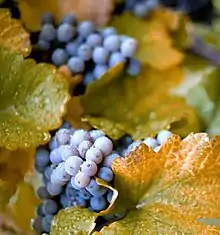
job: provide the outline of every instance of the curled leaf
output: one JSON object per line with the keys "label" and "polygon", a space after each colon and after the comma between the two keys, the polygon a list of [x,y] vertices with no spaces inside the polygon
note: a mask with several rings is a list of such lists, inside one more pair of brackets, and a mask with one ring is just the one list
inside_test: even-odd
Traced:
{"label": "curled leaf", "polygon": [[68,84],[61,74],[57,72],[53,66],[46,64],[37,64],[31,59],[24,60],[22,56],[16,53],[11,52],[5,48],[0,48],[0,86],[1,90],[0,99],[0,146],[12,150],[19,148],[24,148],[35,147],[48,141],[50,137],[49,131],[59,127],[61,124],[61,120],[62,116],[65,112],[65,105],[69,99]]}
{"label": "curled leaf", "polygon": [[171,125],[175,123],[175,127],[183,137],[191,131],[199,131],[199,123],[195,112],[191,107],[186,104],[185,99],[169,95],[169,90],[177,85],[182,81],[183,73],[180,68],[175,67],[164,72],[158,71],[150,67],[144,66],[139,76],[135,78],[127,76],[120,76],[111,70],[100,79],[88,85],[85,95],[80,98],[82,107],[84,108],[84,119],[90,122],[92,126],[102,130],[114,139],[118,139],[125,134],[129,134],[135,139],[140,139],[150,135],[155,135],[160,129],[169,129]]}
{"label": "curled leaf", "polygon": [[0,46],[4,46],[14,50],[20,52],[25,56],[29,56],[31,49],[31,45],[29,33],[24,29],[20,21],[15,19],[11,19],[9,11],[1,9],[0,10]]}
{"label": "curled leaf", "polygon": [[75,14],[79,20],[90,20],[101,26],[105,25],[108,21],[114,8],[114,0],[82,0],[78,1],[66,0],[68,1],[58,0],[55,1],[51,0],[47,0],[45,1],[41,0],[37,2],[33,0],[19,0],[19,7],[21,14],[21,19],[24,23],[27,28],[32,31],[39,31],[41,24],[41,19],[42,15],[46,12],[51,12],[55,18],[58,23],[64,15],[69,14]]}
{"label": "curled leaf", "polygon": [[91,234],[91,233],[95,227],[96,223],[95,222],[96,218],[100,215],[98,213],[92,212],[87,209],[85,209],[78,207],[70,207],[60,211],[55,217],[51,227],[51,230],[50,235],[62,235],[66,234],[77,235],[87,235]]}

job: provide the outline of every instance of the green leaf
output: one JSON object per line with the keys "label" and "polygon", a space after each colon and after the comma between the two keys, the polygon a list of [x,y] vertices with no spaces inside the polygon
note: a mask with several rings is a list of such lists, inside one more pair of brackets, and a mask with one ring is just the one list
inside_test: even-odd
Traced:
{"label": "green leaf", "polygon": [[[169,14],[169,21],[166,15],[167,11],[160,11],[154,15],[148,20],[140,19],[128,13],[125,13],[122,15],[114,17],[113,21],[111,22],[111,26],[117,27],[118,33],[128,35],[137,39],[139,44],[139,49],[137,53],[137,58],[144,64],[148,64],[155,68],[159,70],[165,70],[177,65],[180,64],[183,58],[183,54],[176,49],[173,45],[173,41],[170,35],[170,30],[172,27],[173,21],[178,22],[179,16],[176,16],[174,12]],[[127,27],[129,23],[129,27]]]}
{"label": "green leaf", "polygon": [[68,84],[66,80],[53,66],[46,64],[36,64],[35,61],[30,59],[24,60],[22,56],[7,49],[0,48],[0,114],[0,146],[12,150],[19,148],[24,148],[35,147],[41,144],[44,144],[49,141],[50,137],[49,131],[59,127],[61,124],[61,119],[65,111],[66,104],[69,99]]}
{"label": "green leaf", "polygon": [[80,235],[88,235],[92,232],[96,225],[95,221],[99,215],[98,213],[92,212],[87,209],[85,209],[78,207],[71,207],[60,211],[55,217],[51,227],[51,230],[50,235],[59,235],[63,234]]}
{"label": "green leaf", "polygon": [[129,134],[135,139],[140,139],[150,135],[155,135],[160,129],[169,129],[172,123],[173,124],[179,125],[178,130],[181,135],[185,135],[192,131],[199,131],[199,124],[194,110],[186,104],[184,98],[175,97],[169,95],[169,90],[179,84],[183,78],[183,74],[181,69],[177,67],[167,70],[164,72],[156,70],[148,66],[144,66],[139,76],[134,78],[127,75],[121,76],[117,76],[114,71],[114,68],[106,73],[102,78],[88,85],[85,94],[80,99],[82,106],[84,109],[84,120],[87,121],[96,128],[101,129],[107,134],[114,139],[118,139],[125,134]]}
{"label": "green leaf", "polygon": [[219,109],[220,97],[219,91],[220,83],[220,68],[212,65],[206,61],[194,56],[187,56],[184,62],[183,67],[185,74],[185,79],[183,83],[177,88],[173,89],[173,94],[181,96],[185,98],[188,104],[195,108],[197,112],[203,123],[204,129],[208,128],[207,132],[213,136],[219,134],[220,134],[219,124],[219,120],[220,114],[218,110]]}
{"label": "green leaf", "polygon": [[24,56],[28,56],[30,54],[31,48],[30,36],[28,32],[23,28],[22,24],[19,20],[13,19],[11,18],[10,13],[9,11],[4,9],[0,9],[0,46],[8,47],[9,48],[15,51],[21,52]]}

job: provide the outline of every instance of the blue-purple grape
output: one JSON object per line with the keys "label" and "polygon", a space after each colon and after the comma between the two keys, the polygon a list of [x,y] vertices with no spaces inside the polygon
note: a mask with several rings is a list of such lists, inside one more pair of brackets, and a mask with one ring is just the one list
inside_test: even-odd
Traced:
{"label": "blue-purple grape", "polygon": [[99,47],[101,46],[97,47],[93,50],[93,56],[92,54],[93,61],[97,64],[106,64],[108,60],[109,56],[109,54],[108,50],[103,47]]}
{"label": "blue-purple grape", "polygon": [[72,156],[68,158],[65,162],[65,170],[68,174],[72,176],[77,176],[75,175],[79,172],[80,168],[81,164],[82,166],[83,161],[80,157],[76,156]]}
{"label": "blue-purple grape", "polygon": [[113,67],[118,64],[121,63],[125,62],[126,60],[124,56],[123,56],[121,52],[114,52],[110,55],[109,60],[109,67]]}
{"label": "blue-purple grape", "polygon": [[100,149],[94,147],[90,147],[92,148],[89,148],[85,155],[86,160],[95,162],[97,164],[101,163],[101,162],[103,159],[103,155]]}
{"label": "blue-purple grape", "polygon": [[121,44],[120,50],[122,54],[124,57],[128,57],[130,58],[134,56],[137,50],[137,41],[135,39],[131,38],[126,40]]}
{"label": "blue-purple grape", "polygon": [[129,60],[128,66],[126,70],[128,74],[132,76],[136,76],[140,73],[141,69],[141,65],[140,61],[132,58]]}
{"label": "blue-purple grape", "polygon": [[96,65],[93,71],[93,75],[95,79],[97,79],[103,76],[108,70],[108,66],[103,64],[104,65],[101,64],[97,64],[99,65]]}
{"label": "blue-purple grape", "polygon": [[105,156],[109,155],[113,150],[113,144],[111,140],[105,136],[103,136],[95,140],[94,145],[94,147],[99,149]]}
{"label": "blue-purple grape", "polygon": [[92,57],[92,51],[91,47],[86,44],[82,44],[78,49],[78,56],[84,61],[89,61]]}
{"label": "blue-purple grape", "polygon": [[99,169],[98,176],[100,178],[106,182],[110,182],[112,181],[114,176],[112,170],[110,168],[106,167],[102,167]]}
{"label": "blue-purple grape", "polygon": [[90,34],[87,39],[86,42],[86,44],[92,48],[94,48],[102,45],[102,37],[101,35],[97,33],[92,33],[94,34]]}
{"label": "blue-purple grape", "polygon": [[66,64],[66,63],[68,59],[68,55],[67,53],[64,49],[58,48],[53,51],[51,59],[54,65],[59,66]]}
{"label": "blue-purple grape", "polygon": [[90,204],[92,208],[96,211],[100,211],[106,209],[108,205],[108,203],[105,197],[101,196],[99,197],[92,197],[90,200]]}
{"label": "blue-purple grape", "polygon": [[78,172],[75,176],[74,181],[75,185],[82,189],[83,188],[85,188],[90,182],[91,178],[87,175],[82,172]]}
{"label": "blue-purple grape", "polygon": [[84,61],[81,58],[77,57],[72,57],[69,59],[67,64],[72,73],[80,73],[84,71],[85,67]]}
{"label": "blue-purple grape", "polygon": [[105,49],[106,49],[111,52],[114,52],[119,50],[120,48],[121,42],[119,36],[115,35],[109,35],[111,36],[107,36],[104,40],[103,44]]}
{"label": "blue-purple grape", "polygon": [[92,22],[88,21],[81,21],[83,22],[79,22],[81,23],[79,24],[77,29],[80,36],[84,38],[86,38],[95,31],[95,26]]}
{"label": "blue-purple grape", "polygon": [[53,215],[57,213],[59,208],[58,205],[55,201],[51,199],[46,199],[48,200],[44,200],[42,205],[42,209],[41,207],[43,213],[46,215]]}
{"label": "blue-purple grape", "polygon": [[56,38],[56,30],[52,24],[48,23],[46,24],[44,24],[41,29],[41,31],[39,37],[40,40],[44,40],[49,42],[52,41]]}
{"label": "blue-purple grape", "polygon": [[42,148],[38,148],[36,151],[35,158],[35,164],[41,167],[44,167],[48,165],[50,161],[49,153],[46,149]]}
{"label": "blue-purple grape", "polygon": [[64,23],[60,25],[57,29],[57,38],[59,42],[63,42],[67,43],[68,42],[76,35],[76,31],[75,27],[74,27],[68,23]]}
{"label": "blue-purple grape", "polygon": [[107,37],[111,35],[116,35],[117,33],[116,29],[113,27],[108,27],[104,28],[101,32],[101,33],[104,38]]}
{"label": "blue-purple grape", "polygon": [[82,172],[87,175],[89,176],[93,176],[97,173],[98,169],[98,168],[95,162],[87,160],[87,161],[84,162],[80,167]]}

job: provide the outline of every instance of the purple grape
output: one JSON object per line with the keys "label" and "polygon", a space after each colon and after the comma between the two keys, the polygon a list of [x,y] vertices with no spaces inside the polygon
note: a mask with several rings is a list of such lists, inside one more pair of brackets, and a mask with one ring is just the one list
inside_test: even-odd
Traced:
{"label": "purple grape", "polygon": [[113,173],[111,169],[107,167],[102,167],[99,169],[98,176],[98,177],[107,182],[111,182],[112,181],[114,176],[113,177]]}

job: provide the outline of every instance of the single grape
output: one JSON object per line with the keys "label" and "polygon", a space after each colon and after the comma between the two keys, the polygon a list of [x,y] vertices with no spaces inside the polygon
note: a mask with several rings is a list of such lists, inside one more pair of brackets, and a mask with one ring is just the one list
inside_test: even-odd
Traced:
{"label": "single grape", "polygon": [[81,21],[83,22],[79,23],[78,28],[77,27],[78,32],[81,37],[86,38],[92,33],[95,31],[95,26],[92,22],[88,21]]}
{"label": "single grape", "polygon": [[99,34],[95,33],[90,35],[89,35],[86,41],[86,44],[92,48],[94,48],[102,45],[102,36]]}
{"label": "single grape", "polygon": [[98,168],[95,162],[89,161],[88,160],[84,162],[81,166],[81,171],[85,174],[89,176],[93,176],[97,173],[98,169]]}
{"label": "single grape", "polygon": [[128,74],[132,76],[136,76],[140,73],[141,69],[141,65],[140,61],[132,58],[129,60],[129,62],[126,70]]}
{"label": "single grape", "polygon": [[108,190],[107,196],[107,200],[110,204],[113,196],[113,191],[112,190]]}
{"label": "single grape", "polygon": [[76,31],[75,27],[74,27],[71,25],[67,23],[64,23],[60,25],[57,29],[57,38],[59,42],[63,42],[67,43],[68,42],[76,35]]}
{"label": "single grape", "polygon": [[85,174],[81,172],[78,172],[75,177],[74,179],[75,185],[81,188],[85,188],[89,183],[91,179],[90,178],[90,177]]}
{"label": "single grape", "polygon": [[45,170],[45,166],[40,166],[35,164],[34,167],[37,172],[43,174]]}
{"label": "single grape", "polygon": [[153,149],[158,146],[158,143],[156,139],[151,137],[147,137],[149,138],[144,139],[143,143],[144,143],[149,147],[153,148]]}
{"label": "single grape", "polygon": [[104,162],[103,160],[102,166],[108,167],[111,168],[112,166],[112,164],[115,159],[120,157],[120,155],[116,152],[114,152],[105,157]]}
{"label": "single grape", "polygon": [[78,49],[78,56],[84,61],[89,61],[92,57],[92,51],[91,47],[85,44],[82,44]]}
{"label": "single grape", "polygon": [[65,193],[68,198],[74,198],[78,192],[74,187],[73,189],[71,182],[69,182],[66,187],[65,189]]}
{"label": "single grape", "polygon": [[86,86],[92,82],[95,81],[95,76],[94,78],[93,72],[89,72],[84,75],[83,84]]}
{"label": "single grape", "polygon": [[44,186],[42,186],[38,188],[37,191],[37,196],[41,199],[43,200],[44,199],[50,198],[51,196],[46,187]]}
{"label": "single grape", "polygon": [[50,182],[48,182],[47,185],[47,190],[49,193],[49,194],[53,196],[58,195],[62,192],[62,186],[61,185],[57,185],[53,184]]}
{"label": "single grape", "polygon": [[58,148],[61,155],[62,160],[65,161],[70,157],[73,156],[79,156],[79,152],[77,148],[75,146],[69,145],[62,145]]}
{"label": "single grape", "polygon": [[42,204],[38,205],[35,209],[35,216],[44,216],[44,213],[42,211]]}
{"label": "single grape", "polygon": [[172,135],[172,132],[166,130],[162,130],[158,133],[157,137],[157,141],[159,145],[161,145],[166,142],[168,138]]}
{"label": "single grape", "polygon": [[67,64],[72,73],[79,73],[84,71],[85,67],[84,61],[81,58],[77,57],[72,57],[68,60],[68,64]]}
{"label": "single grape", "polygon": [[41,167],[43,167],[47,166],[50,162],[49,152],[45,149],[41,147],[40,149],[39,147],[36,151],[35,156],[35,164]]}
{"label": "single grape", "polygon": [[76,202],[77,206],[83,207],[83,208],[87,207],[87,202],[84,198],[77,196],[76,197]]}
{"label": "single grape", "polygon": [[76,156],[72,156],[68,158],[65,162],[65,170],[69,175],[74,176],[79,172],[81,164],[83,163],[83,161],[80,157]]}
{"label": "single grape", "polygon": [[64,15],[61,21],[61,25],[62,24],[66,23],[72,25],[76,23],[76,18],[72,13],[71,15],[67,14],[69,15]]}
{"label": "single grape", "polygon": [[90,191],[89,191],[92,196],[98,196],[96,197],[102,196],[107,192],[107,188],[102,186],[101,186],[96,190],[90,189]]}
{"label": "single grape", "polygon": [[101,78],[108,70],[108,66],[107,65],[103,65],[100,64],[96,65],[93,71],[94,78],[97,79]]}
{"label": "single grape", "polygon": [[68,55],[67,53],[64,49],[58,48],[53,51],[51,59],[54,65],[56,66],[60,66],[66,64],[66,63],[68,59]]}
{"label": "single grape", "polygon": [[36,234],[43,234],[44,230],[43,231],[42,221],[42,217],[40,216],[37,217],[32,220],[32,225],[33,229],[38,233]]}
{"label": "single grape", "polygon": [[121,42],[119,36],[115,35],[109,35],[111,36],[107,36],[104,40],[103,44],[105,49],[106,49],[111,52],[114,52],[119,50],[120,48]]}
{"label": "single grape", "polygon": [[81,190],[77,192],[77,195],[82,198],[86,200],[88,200],[93,196],[85,189],[81,189]]}
{"label": "single grape", "polygon": [[130,136],[126,136],[122,138],[122,144],[121,142],[122,146],[127,148],[129,145],[133,143],[133,140]]}
{"label": "single grape", "polygon": [[122,43],[127,40],[132,38],[127,35],[121,35],[119,36],[120,38],[121,43]]}
{"label": "single grape", "polygon": [[160,150],[161,146],[158,146],[154,148],[154,152],[158,152]]}
{"label": "single grape", "polygon": [[99,186],[94,178],[92,178],[90,182],[86,187],[86,190],[89,192],[93,191],[92,192],[96,191],[100,188],[100,184]]}
{"label": "single grape", "polygon": [[58,146],[57,142],[56,141],[55,137],[52,137],[50,142],[49,143],[49,149],[52,150],[56,149]]}
{"label": "single grape", "polygon": [[69,129],[63,128],[61,129],[60,129],[56,132],[55,137],[56,141],[59,146],[61,145],[65,145],[70,143],[71,131]]}
{"label": "single grape", "polygon": [[44,24],[41,29],[40,35],[39,36],[39,40],[44,40],[49,42],[54,40],[56,37],[56,30],[52,24],[48,23],[46,24]]}
{"label": "single grape", "polygon": [[68,131],[71,127],[71,124],[70,123],[66,121],[66,122],[63,123],[61,127],[61,129],[68,129]]}
{"label": "single grape", "polygon": [[57,213],[59,208],[58,209],[58,205],[54,200],[50,199],[46,199],[48,200],[44,200],[42,206],[42,211],[44,214],[45,215],[53,215]]}
{"label": "single grape", "polygon": [[91,141],[87,140],[83,141],[79,144],[79,145],[78,149],[79,153],[82,158],[85,158],[85,155],[87,151],[91,146],[92,148],[92,144],[93,145]]}
{"label": "single grape", "polygon": [[51,24],[52,24],[54,20],[53,15],[49,12],[45,12],[47,13],[44,13],[41,19],[41,21],[42,25],[50,23]]}
{"label": "single grape", "polygon": [[101,163],[101,162],[103,159],[103,155],[100,149],[99,149],[95,147],[91,147],[91,148],[87,150],[89,151],[87,151],[85,156],[86,160],[89,160],[95,162],[97,164]]}
{"label": "single grape", "polygon": [[[62,183],[66,184],[65,183],[69,181],[71,177],[70,176],[66,171],[65,169],[66,163],[67,162],[63,162],[59,164],[53,172],[55,172],[56,176],[55,176],[58,180],[58,182]],[[52,181],[52,174],[51,176],[51,183]]]}
{"label": "single grape", "polygon": [[82,130],[76,130],[72,136],[71,137],[71,145],[76,146],[78,147],[80,144],[82,142],[86,140],[90,141],[91,139],[90,133],[88,131]]}
{"label": "single grape", "polygon": [[111,169],[107,167],[102,167],[99,169],[98,176],[98,177],[107,182],[111,182],[112,181],[114,176],[113,177],[113,173]]}
{"label": "single grape", "polygon": [[107,27],[103,29],[102,32],[101,31],[103,37],[107,37],[111,35],[116,35],[117,33],[116,29],[113,27]]}
{"label": "single grape", "polygon": [[130,39],[125,40],[121,45],[120,49],[123,56],[128,57],[133,57],[137,50],[137,41],[134,39],[130,38]]}
{"label": "single grape", "polygon": [[62,162],[63,161],[62,158],[60,151],[58,148],[55,149],[50,152],[50,160],[55,166]]}
{"label": "single grape", "polygon": [[46,51],[50,49],[50,42],[46,41],[47,40],[40,39],[37,44],[39,48],[40,49],[44,51]]}
{"label": "single grape", "polygon": [[98,64],[106,64],[108,60],[109,56],[109,54],[108,50],[103,47],[97,47],[93,50],[93,54],[92,57],[94,62]]}
{"label": "single grape", "polygon": [[47,180],[50,180],[51,175],[53,171],[53,167],[49,166],[45,168],[44,175]]}
{"label": "single grape", "polygon": [[123,53],[118,52],[114,52],[110,55],[109,60],[109,67],[114,67],[116,65],[120,63],[122,63],[126,61],[125,58],[122,54]]}
{"label": "single grape", "polygon": [[68,197],[64,194],[61,194],[60,199],[60,203],[64,209],[65,208],[66,208],[70,206],[70,201]]}
{"label": "single grape", "polygon": [[90,200],[90,204],[92,208],[96,211],[100,211],[106,209],[108,205],[107,200],[106,201],[105,197],[101,196],[99,197],[92,197]]}
{"label": "single grape", "polygon": [[82,188],[83,187],[79,187],[75,182],[75,177],[74,175],[71,179],[71,181],[70,181],[73,188],[77,190],[81,190]]}
{"label": "single grape", "polygon": [[94,148],[95,147],[101,150],[102,153],[106,156],[110,154],[113,150],[113,144],[111,140],[105,136],[103,136],[95,140],[94,144]]}
{"label": "single grape", "polygon": [[67,43],[65,49],[70,56],[77,56],[77,52],[80,45],[80,43],[78,41],[74,40],[74,41]]}
{"label": "single grape", "polygon": [[147,6],[147,5],[141,2],[140,3],[136,3],[133,9],[133,12],[135,16],[142,18],[146,16],[148,15],[146,14],[148,14],[150,10]]}
{"label": "single grape", "polygon": [[42,227],[44,231],[45,232],[49,233],[50,231],[51,226],[53,218],[53,216],[51,215],[45,215],[47,216],[43,217],[42,222]]}
{"label": "single grape", "polygon": [[96,142],[94,141],[100,137],[104,136],[105,134],[103,131],[99,130],[91,130],[90,133],[91,138],[93,142]]}

